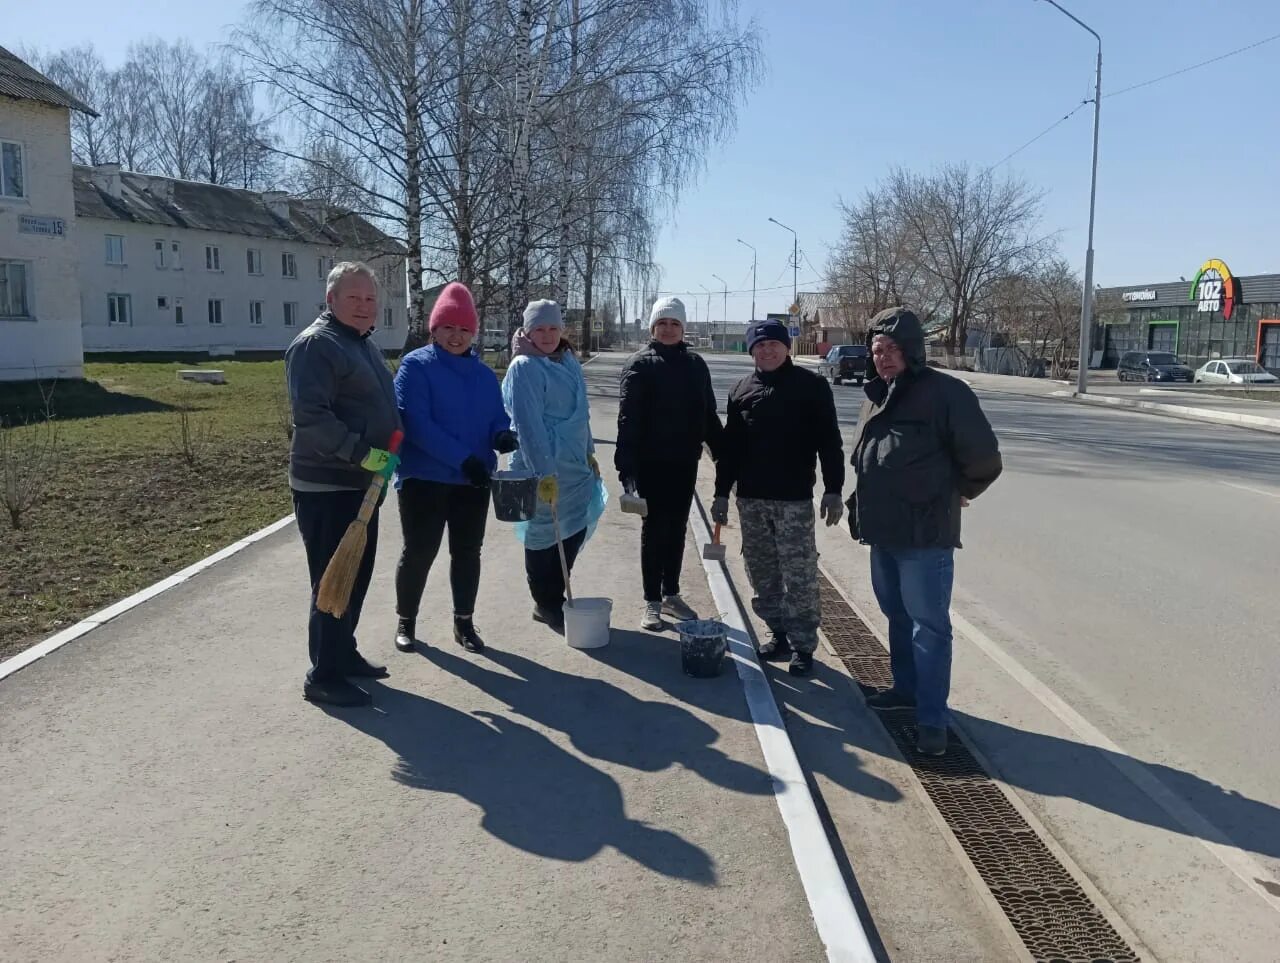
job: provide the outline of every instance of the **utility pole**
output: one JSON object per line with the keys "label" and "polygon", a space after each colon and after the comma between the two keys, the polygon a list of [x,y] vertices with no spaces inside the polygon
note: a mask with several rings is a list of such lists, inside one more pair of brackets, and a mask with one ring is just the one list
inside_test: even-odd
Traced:
{"label": "utility pole", "polygon": [[[713,278],[720,281],[723,287],[724,292],[723,299],[723,312],[721,324],[721,331],[723,332],[727,323],[727,283],[717,275],[713,274]],[[712,346],[714,346],[714,338],[715,328],[713,324],[712,333]]]}
{"label": "utility pole", "polygon": [[751,245],[741,239],[737,239],[737,243],[742,244],[752,250],[753,254],[752,283],[752,300],[751,315],[748,322],[754,322],[755,318],[756,302],[756,286],[757,254],[756,249]]}
{"label": "utility pole", "polygon": [[798,237],[794,230],[769,216],[769,221],[793,234],[793,256],[792,260],[793,266],[793,305],[798,304]]}
{"label": "utility pole", "polygon": [[1077,384],[1077,394],[1083,395],[1087,392],[1088,363],[1092,338],[1093,281],[1094,249],[1093,245],[1095,216],[1100,122],[1102,67],[1102,48],[1101,39],[1097,32],[1065,9],[1055,0],[1045,0],[1092,35],[1097,42],[1096,76],[1094,106],[1093,148],[1087,248],[1080,323],[1079,366]]}
{"label": "utility pole", "polygon": [[701,283],[699,285],[707,294],[707,320],[709,324],[711,321],[711,298],[712,294],[711,290]]}

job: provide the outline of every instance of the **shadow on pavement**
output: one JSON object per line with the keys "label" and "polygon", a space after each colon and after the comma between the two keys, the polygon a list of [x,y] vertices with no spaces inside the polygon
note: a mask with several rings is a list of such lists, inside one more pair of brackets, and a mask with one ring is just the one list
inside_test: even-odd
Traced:
{"label": "shadow on pavement", "polygon": [[508,671],[494,671],[480,661],[463,658],[435,648],[424,653],[435,665],[509,705],[514,712],[539,725],[564,733],[579,752],[592,758],[654,774],[678,764],[718,786],[740,793],[763,795],[773,793],[769,773],[729,757],[713,746],[719,737],[717,730],[675,702],[645,700],[603,680],[580,677],[552,669],[521,656],[489,648],[486,652],[487,661]]}
{"label": "shadow on pavement", "polygon": [[458,795],[483,810],[481,825],[495,837],[527,853],[568,862],[585,862],[609,846],[656,873],[709,886],[717,881],[713,861],[706,852],[675,834],[626,817],[621,789],[614,779],[559,747],[539,732],[494,712],[468,714],[417,695],[375,683],[368,685],[379,710],[324,710],[334,718],[384,743],[398,758],[391,774],[395,781],[413,788]]}

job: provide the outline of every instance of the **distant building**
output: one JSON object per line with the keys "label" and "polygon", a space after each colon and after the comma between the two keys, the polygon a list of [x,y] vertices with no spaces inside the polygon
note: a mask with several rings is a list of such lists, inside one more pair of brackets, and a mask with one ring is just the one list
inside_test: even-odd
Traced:
{"label": "distant building", "polygon": [[77,226],[71,180],[70,112],[74,110],[94,114],[90,108],[0,46],[0,380],[82,377],[81,309],[78,276]]}
{"label": "distant building", "polygon": [[73,168],[84,351],[91,353],[144,353],[219,356],[277,354],[325,308],[325,278],[335,263],[345,260],[365,260],[379,276],[380,316],[373,338],[384,350],[397,351],[404,345],[408,315],[405,259],[402,245],[357,214],[279,192],[259,192],[124,171],[114,164]]}

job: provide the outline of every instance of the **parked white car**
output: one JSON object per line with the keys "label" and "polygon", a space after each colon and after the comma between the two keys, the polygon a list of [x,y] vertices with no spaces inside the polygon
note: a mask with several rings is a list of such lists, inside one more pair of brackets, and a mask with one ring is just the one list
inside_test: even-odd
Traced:
{"label": "parked white car", "polygon": [[1269,372],[1252,359],[1224,359],[1207,362],[1194,373],[1194,382],[1215,384],[1274,384],[1280,382],[1279,378]]}

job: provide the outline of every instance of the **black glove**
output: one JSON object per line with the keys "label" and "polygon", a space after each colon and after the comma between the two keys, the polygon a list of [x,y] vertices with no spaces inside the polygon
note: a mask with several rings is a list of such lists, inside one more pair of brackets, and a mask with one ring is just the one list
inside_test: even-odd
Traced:
{"label": "black glove", "polygon": [[483,462],[475,456],[470,456],[461,464],[461,470],[472,486],[479,488],[490,488],[490,471]]}
{"label": "black glove", "polygon": [[510,430],[502,430],[495,435],[492,443],[494,450],[501,454],[508,454],[520,449],[518,437],[514,431]]}
{"label": "black glove", "polygon": [[626,475],[620,475],[619,479],[624,491],[629,494],[637,494],[637,487],[634,479]]}

